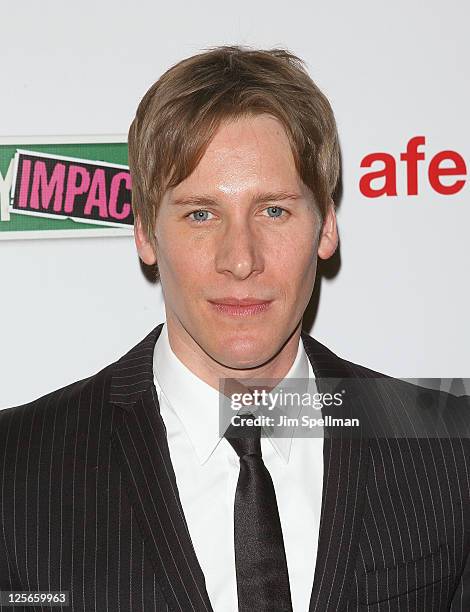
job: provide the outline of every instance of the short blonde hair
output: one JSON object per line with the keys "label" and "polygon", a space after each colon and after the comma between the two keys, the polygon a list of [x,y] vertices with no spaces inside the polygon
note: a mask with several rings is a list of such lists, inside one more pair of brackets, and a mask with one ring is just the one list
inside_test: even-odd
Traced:
{"label": "short blonde hair", "polygon": [[305,185],[311,190],[322,219],[332,198],[338,180],[340,163],[337,129],[333,112],[327,99],[306,72],[303,61],[285,49],[257,50],[239,46],[219,46],[182,60],[165,72],[149,89],[140,103],[128,133],[129,163],[132,182],[132,201],[134,216],[139,218],[148,240],[155,248],[155,223],[159,205],[166,189],[177,185],[190,175],[200,160],[222,121],[266,112],[278,119],[284,127],[290,143],[297,171]]}

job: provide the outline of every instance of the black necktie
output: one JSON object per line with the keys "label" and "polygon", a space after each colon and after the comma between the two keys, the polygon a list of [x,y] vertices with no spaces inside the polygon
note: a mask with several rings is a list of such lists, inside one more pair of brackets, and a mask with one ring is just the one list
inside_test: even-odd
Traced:
{"label": "black necktie", "polygon": [[[281,527],[273,482],[262,458],[260,441],[261,427],[244,424],[240,426],[230,425],[226,432],[225,436],[240,458],[240,469],[235,496],[234,513],[234,533],[237,587],[239,612],[291,612],[292,608],[288,572]],[[254,416],[250,414],[240,418],[240,422]]]}

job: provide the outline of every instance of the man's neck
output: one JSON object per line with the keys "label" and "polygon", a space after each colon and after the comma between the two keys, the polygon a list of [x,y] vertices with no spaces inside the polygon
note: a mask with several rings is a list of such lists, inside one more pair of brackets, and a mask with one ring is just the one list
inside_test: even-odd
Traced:
{"label": "man's neck", "polygon": [[199,378],[215,389],[220,390],[220,379],[266,379],[276,381],[282,380],[290,370],[297,354],[301,330],[301,321],[294,331],[277,353],[266,362],[256,367],[245,369],[230,368],[213,360],[177,322],[167,319],[168,336],[171,349],[178,359]]}

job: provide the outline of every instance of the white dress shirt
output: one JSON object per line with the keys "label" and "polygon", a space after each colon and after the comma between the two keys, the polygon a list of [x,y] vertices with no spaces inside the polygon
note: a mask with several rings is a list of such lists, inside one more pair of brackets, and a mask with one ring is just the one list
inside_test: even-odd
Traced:
{"label": "white dress shirt", "polygon": [[[195,551],[206,581],[207,592],[215,612],[238,612],[234,543],[234,500],[239,471],[239,458],[227,440],[219,435],[219,392],[199,378],[178,359],[170,347],[166,322],[154,347],[154,379],[160,406],[161,415],[167,429],[168,443],[182,505]],[[274,484],[284,540],[294,612],[307,612],[312,589],[317,552],[323,481],[323,437],[309,438],[261,437],[262,458],[270,473]],[[309,385],[314,385],[314,374],[300,338],[297,355],[286,377],[309,379]],[[315,387],[309,386],[310,393],[315,391]]]}

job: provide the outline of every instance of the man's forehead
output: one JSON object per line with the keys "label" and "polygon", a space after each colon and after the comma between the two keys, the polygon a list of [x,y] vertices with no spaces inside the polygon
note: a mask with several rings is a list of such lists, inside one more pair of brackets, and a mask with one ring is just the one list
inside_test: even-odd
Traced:
{"label": "man's forehead", "polygon": [[[260,115],[233,120],[221,124],[214,137],[209,143],[192,172],[179,183],[166,190],[164,200],[169,203],[178,205],[211,203],[215,204],[226,199],[242,197],[253,202],[292,200],[310,196],[297,170],[290,144],[283,127],[278,120],[268,115]],[[229,131],[229,137],[225,137],[223,130]]]}

